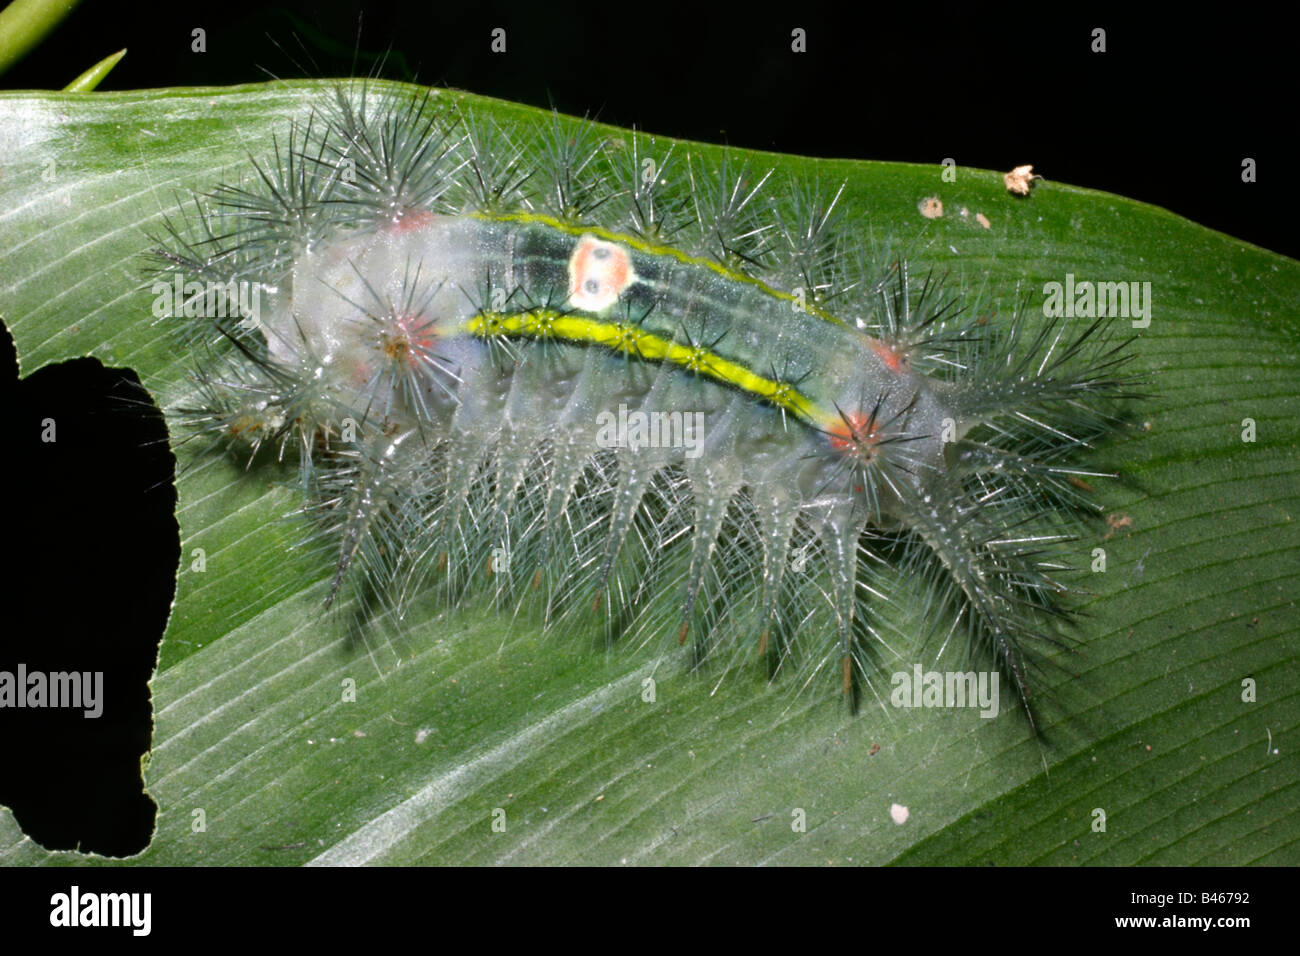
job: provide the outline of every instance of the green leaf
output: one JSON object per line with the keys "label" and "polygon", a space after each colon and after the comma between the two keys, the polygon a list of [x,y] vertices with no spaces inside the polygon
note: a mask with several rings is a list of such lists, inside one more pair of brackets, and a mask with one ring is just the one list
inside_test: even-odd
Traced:
{"label": "green leaf", "polygon": [[[1080,550],[1107,549],[1108,571],[1090,576],[1082,650],[1049,679],[1041,741],[1016,711],[985,721],[974,711],[866,708],[849,716],[828,681],[767,680],[758,666],[691,673],[677,644],[606,650],[589,637],[507,627],[492,610],[421,606],[404,634],[355,641],[318,612],[329,570],[295,552],[294,496],[263,473],[223,460],[184,472],[178,483],[182,554],[205,548],[207,572],[182,571],[153,686],[156,726],[144,778],[160,814],[142,863],[888,863],[1300,863],[1300,767],[1291,738],[1300,723],[1295,675],[1300,591],[1300,264],[1137,202],[1042,180],[1026,199],[1010,195],[998,173],[964,169],[948,184],[936,167],[759,156],[755,163],[847,185],[843,201],[872,234],[926,232],[917,255],[964,284],[1040,290],[1048,280],[1151,281],[1154,310],[1137,346],[1156,395],[1140,410],[1148,427],[1101,452],[1124,476],[1093,483],[1111,517]],[[231,175],[320,99],[327,83],[297,83],[83,95],[0,93],[0,312],[16,341],[23,373],[81,354],[135,369],[163,408],[185,394],[185,362],[152,319],[139,256],[178,197]],[[104,860],[71,853],[46,853],[0,809],[0,864]],[[446,92],[507,125],[533,110]],[[919,206],[930,195],[942,199],[945,215],[927,223]],[[922,659],[920,647],[903,647],[902,670]],[[1256,681],[1257,703],[1243,702],[1243,679]],[[1243,419],[1256,421],[1257,441],[1242,441]],[[655,702],[643,701],[644,679],[654,676]],[[344,701],[344,679],[356,681],[356,702]],[[891,819],[892,804],[909,808],[906,823]],[[1094,832],[1095,809],[1105,810],[1106,832]],[[182,469],[194,451],[176,448]],[[201,808],[207,831],[192,831]]]}

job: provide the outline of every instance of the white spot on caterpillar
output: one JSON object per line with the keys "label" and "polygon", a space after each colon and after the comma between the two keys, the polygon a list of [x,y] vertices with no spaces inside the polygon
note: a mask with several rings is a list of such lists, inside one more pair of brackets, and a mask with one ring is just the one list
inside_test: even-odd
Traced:
{"label": "white spot on caterpillar", "polygon": [[910,814],[910,809],[897,803],[893,803],[890,808],[890,815],[894,823],[901,825],[905,823],[909,818]]}
{"label": "white spot on caterpillar", "polygon": [[626,248],[613,243],[602,241],[590,235],[584,235],[580,239],[569,262],[569,302],[576,308],[592,312],[601,312],[613,305],[621,294],[637,280]]}

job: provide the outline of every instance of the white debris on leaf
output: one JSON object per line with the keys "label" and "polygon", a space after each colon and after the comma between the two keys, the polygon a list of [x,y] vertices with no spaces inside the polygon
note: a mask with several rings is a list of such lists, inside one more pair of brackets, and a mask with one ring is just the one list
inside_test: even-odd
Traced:
{"label": "white debris on leaf", "polygon": [[1033,166],[1030,164],[1018,166],[1004,175],[1004,182],[1008,191],[1016,195],[1025,196],[1029,194],[1033,181],[1043,178],[1033,173]]}

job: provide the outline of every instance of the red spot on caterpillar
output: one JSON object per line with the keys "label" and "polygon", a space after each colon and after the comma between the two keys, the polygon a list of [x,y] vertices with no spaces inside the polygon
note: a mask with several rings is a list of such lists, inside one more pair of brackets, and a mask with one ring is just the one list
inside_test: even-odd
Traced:
{"label": "red spot on caterpillar", "polygon": [[434,323],[420,315],[399,315],[388,320],[385,328],[379,333],[379,349],[390,362],[414,367],[429,352],[437,337]]}
{"label": "red spot on caterpillar", "polygon": [[834,450],[852,454],[865,460],[870,458],[874,446],[878,439],[878,430],[875,422],[869,415],[859,412],[855,412],[843,417],[831,430],[830,445]]}
{"label": "red spot on caterpillar", "polygon": [[683,645],[685,643],[689,630],[689,623],[683,620],[679,633],[679,645]]}
{"label": "red spot on caterpillar", "polygon": [[403,234],[412,232],[426,227],[434,221],[435,215],[428,210],[417,209],[401,212],[395,215],[390,231],[396,234]]}
{"label": "red spot on caterpillar", "polygon": [[897,349],[893,346],[880,339],[868,337],[868,341],[871,347],[887,368],[896,373],[902,374],[910,370],[910,362],[906,353]]}
{"label": "red spot on caterpillar", "polygon": [[410,343],[414,345],[427,348],[432,345],[436,337],[433,330],[434,326],[431,321],[424,319],[422,315],[404,315],[398,317],[397,322],[398,328],[407,336]]}

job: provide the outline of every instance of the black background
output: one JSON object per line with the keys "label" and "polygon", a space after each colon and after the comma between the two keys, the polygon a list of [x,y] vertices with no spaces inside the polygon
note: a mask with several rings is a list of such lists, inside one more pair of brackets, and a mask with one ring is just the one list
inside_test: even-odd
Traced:
{"label": "black background", "polygon": [[[1294,127],[1296,76],[1291,20],[1254,5],[1217,10],[1186,5],[1162,13],[1094,3],[1070,11],[1054,5],[794,4],[532,3],[192,2],[159,4],[101,1],[75,11],[41,50],[0,79],[6,88],[57,88],[120,47],[130,50],[100,89],[233,84],[267,79],[374,72],[508,99],[667,135],[806,155],[934,163],[951,156],[962,166],[1004,170],[1025,162],[1050,179],[1114,192],[1160,205],[1203,224],[1298,258],[1300,248],[1279,190],[1292,165],[1281,144]],[[490,32],[497,26],[508,31],[505,55],[490,53]],[[1242,158],[1258,160],[1258,183],[1241,183]],[[792,28],[807,30],[807,53],[790,52]],[[207,53],[191,53],[191,30],[206,30]],[[1106,29],[1106,53],[1091,53],[1092,30]]]}
{"label": "black background", "polygon": [[[1214,13],[1181,8],[1165,16],[1094,5],[1076,12],[1002,3],[980,8],[785,5],[761,9],[704,4],[681,7],[640,1],[631,4],[491,3],[408,5],[368,3],[85,3],[35,53],[0,79],[4,89],[60,88],[85,68],[123,46],[130,51],[100,88],[112,90],[373,73],[463,89],[684,138],[810,155],[936,163],[951,155],[962,166],[1004,169],[1029,161],[1047,178],[1136,197],[1287,255],[1300,254],[1283,185],[1292,168],[1280,131],[1294,125],[1294,59],[1288,26],[1251,6]],[[133,402],[128,375],[87,361],[44,369],[18,384],[8,341],[0,341],[0,398],[13,409],[12,458],[1,470],[10,516],[9,555],[18,565],[3,575],[1,666],[104,669],[109,686],[138,694],[128,707],[119,694],[101,722],[0,713],[0,804],[13,807],[26,831],[44,845],[123,855],[143,849],[152,831],[153,805],[140,791],[139,759],[150,739],[147,681],[166,619],[179,555],[169,459],[159,421]],[[40,443],[40,420],[58,420],[59,448]],[[795,26],[807,30],[807,53],[792,54],[789,35]],[[488,50],[493,27],[507,30],[507,54]],[[1242,158],[1257,159],[1258,183],[1241,182]],[[207,53],[191,53],[191,30],[206,30]],[[1107,52],[1091,53],[1092,29],[1106,29]]]}

